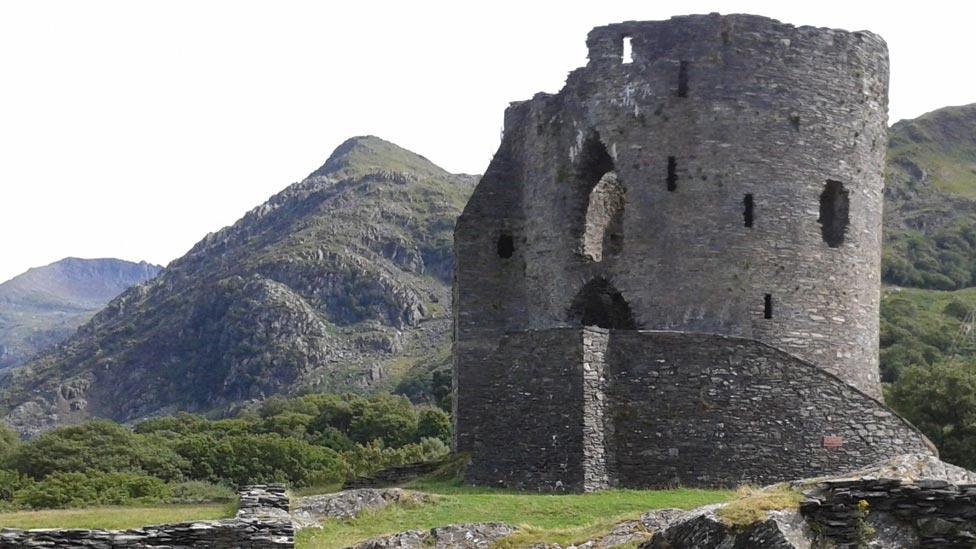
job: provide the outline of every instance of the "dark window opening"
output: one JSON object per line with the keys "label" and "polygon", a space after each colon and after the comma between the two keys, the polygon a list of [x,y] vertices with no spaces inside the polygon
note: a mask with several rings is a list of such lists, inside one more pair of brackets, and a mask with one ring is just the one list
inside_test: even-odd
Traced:
{"label": "dark window opening", "polygon": [[570,320],[585,326],[596,326],[608,329],[619,329],[632,330],[637,328],[630,308],[623,296],[609,282],[602,278],[596,278],[585,285],[575,297],[569,310]]}
{"label": "dark window opening", "polygon": [[676,162],[676,158],[672,156],[668,156],[667,173],[667,190],[672,192],[676,190],[677,186],[677,181],[678,177],[676,172],[677,168]]}
{"label": "dark window opening", "polygon": [[680,61],[679,65],[678,86],[677,93],[678,97],[687,97],[688,89],[688,71],[689,61]]}
{"label": "dark window opening", "polygon": [[772,319],[773,315],[773,309],[772,294],[765,294],[764,299],[764,319]]}
{"label": "dark window opening", "polygon": [[515,249],[514,240],[512,234],[502,233],[499,237],[497,243],[497,253],[500,258],[510,258],[513,256]]}
{"label": "dark window opening", "polygon": [[606,173],[614,170],[614,163],[597,132],[593,131],[583,144],[578,160],[578,174],[585,186],[587,194],[595,186]]}
{"label": "dark window opening", "polygon": [[632,63],[634,60],[631,37],[625,36],[622,40],[622,56],[621,60],[623,64]]}
{"label": "dark window opening", "polygon": [[836,248],[843,244],[847,227],[849,223],[849,193],[839,181],[828,180],[820,197],[820,206],[818,222],[822,225],[822,237],[829,247]]}
{"label": "dark window opening", "polygon": [[800,116],[797,114],[791,114],[789,118],[791,126],[792,126],[793,130],[798,131],[800,130]]}
{"label": "dark window opening", "polygon": [[754,203],[753,194],[750,193],[745,195],[743,202],[744,208],[743,217],[744,215],[744,226],[749,228],[753,227],[754,215]]}

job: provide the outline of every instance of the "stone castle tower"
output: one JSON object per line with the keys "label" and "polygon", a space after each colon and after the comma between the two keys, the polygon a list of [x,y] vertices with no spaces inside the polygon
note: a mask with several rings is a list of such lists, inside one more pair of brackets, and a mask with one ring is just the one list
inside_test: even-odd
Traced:
{"label": "stone castle tower", "polygon": [[875,34],[791,26],[757,16],[711,14],[651,22],[629,22],[593,29],[588,38],[589,64],[571,73],[562,92],[512,104],[506,113],[503,142],[457,224],[455,238],[455,406],[457,450],[471,453],[470,482],[543,489],[761,482],[847,469],[904,451],[931,451],[923,437],[879,402],[878,339],[883,170],[886,141],[888,63],[885,42]]}

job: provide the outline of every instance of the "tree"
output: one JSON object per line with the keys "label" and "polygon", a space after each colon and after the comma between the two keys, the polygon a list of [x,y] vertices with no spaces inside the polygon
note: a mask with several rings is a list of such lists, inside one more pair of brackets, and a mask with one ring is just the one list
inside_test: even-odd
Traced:
{"label": "tree", "polygon": [[967,362],[957,361],[942,361],[927,367],[913,365],[906,368],[898,379],[889,389],[886,396],[889,404],[919,428],[939,449],[943,460],[971,469],[976,468],[976,361],[971,360]]}

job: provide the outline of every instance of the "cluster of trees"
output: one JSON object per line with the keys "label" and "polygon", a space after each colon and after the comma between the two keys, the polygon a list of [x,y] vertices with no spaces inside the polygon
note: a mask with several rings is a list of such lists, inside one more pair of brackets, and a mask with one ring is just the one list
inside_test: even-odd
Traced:
{"label": "cluster of trees", "polygon": [[976,309],[976,288],[949,292],[912,289],[888,289],[882,299],[880,334],[882,379],[885,383],[886,402],[915,425],[938,446],[943,460],[971,469],[976,469],[976,355],[976,334],[970,332],[973,313]]}
{"label": "cluster of trees", "polygon": [[403,396],[309,395],[292,399],[273,399],[229,419],[211,420],[188,414],[154,418],[139,423],[132,429],[103,419],[60,428],[23,443],[11,431],[0,433],[0,500],[9,506],[58,507],[157,501],[194,501],[218,499],[234,495],[231,487],[249,483],[283,482],[298,487],[339,483],[350,476],[367,474],[392,465],[437,459],[448,454],[451,426],[447,414],[438,408],[414,406]]}

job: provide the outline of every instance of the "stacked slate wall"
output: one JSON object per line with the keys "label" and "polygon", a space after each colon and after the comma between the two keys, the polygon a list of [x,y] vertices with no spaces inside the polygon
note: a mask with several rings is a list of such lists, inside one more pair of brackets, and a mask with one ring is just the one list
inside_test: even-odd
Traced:
{"label": "stacked slate wall", "polygon": [[611,442],[616,484],[627,487],[698,486],[734,486],[744,483],[763,484],[852,470],[902,453],[933,453],[930,444],[918,431],[879,402],[819,368],[759,342],[724,336],[670,332],[610,331],[607,362],[609,414],[614,426]]}
{"label": "stacked slate wall", "polygon": [[462,451],[471,453],[471,460],[465,471],[466,481],[476,484],[535,490],[582,490],[584,481],[582,330],[566,328],[551,330],[514,333],[503,336],[495,349],[467,362],[463,371],[468,383],[459,390],[458,399],[464,403],[466,414],[457,436],[457,445]]}
{"label": "stacked slate wall", "polygon": [[52,529],[22,530],[5,528],[0,531],[0,549],[31,547],[44,547],[101,549],[186,548],[237,549],[294,548],[294,528],[288,512],[289,500],[282,486],[255,485],[243,488],[240,493],[240,507],[234,519],[210,520],[149,526],[135,529],[122,530]]}
{"label": "stacked slate wall", "polygon": [[801,504],[801,512],[812,525],[815,532],[842,547],[857,547],[871,540],[874,530],[881,527],[891,530],[896,529],[905,546],[928,548],[970,548],[976,546],[976,485],[955,485],[942,480],[922,480],[911,483],[893,479],[854,479],[824,482],[818,497],[808,499]]}

